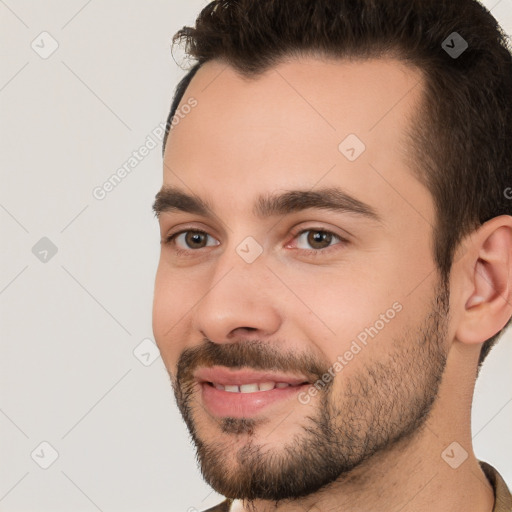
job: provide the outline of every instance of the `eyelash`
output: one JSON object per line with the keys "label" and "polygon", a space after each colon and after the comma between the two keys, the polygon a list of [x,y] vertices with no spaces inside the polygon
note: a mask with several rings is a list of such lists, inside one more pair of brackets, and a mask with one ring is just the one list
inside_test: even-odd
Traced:
{"label": "eyelash", "polygon": [[[349,242],[340,236],[328,230],[321,228],[313,228],[315,227],[305,229],[292,233],[293,239],[295,239],[305,233],[310,232],[319,232],[332,235],[335,240],[336,238],[339,242],[322,249],[296,249],[309,256],[314,256],[325,255],[326,253],[330,253],[331,249],[336,250],[336,245],[345,245]],[[210,236],[207,232],[199,229],[187,229],[169,235],[161,242],[165,245],[174,245],[173,251],[180,256],[191,256],[191,253],[196,252],[200,249],[183,249],[175,247],[175,239],[181,234],[190,232]]]}

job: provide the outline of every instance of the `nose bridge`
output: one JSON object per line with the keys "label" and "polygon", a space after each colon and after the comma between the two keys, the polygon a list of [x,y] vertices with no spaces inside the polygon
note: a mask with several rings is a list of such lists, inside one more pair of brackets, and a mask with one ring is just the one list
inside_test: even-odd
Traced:
{"label": "nose bridge", "polygon": [[219,343],[232,341],[235,330],[242,328],[259,331],[257,335],[268,335],[278,330],[281,322],[279,312],[279,307],[276,301],[276,295],[272,293],[271,286],[270,272],[266,267],[266,260],[263,248],[253,237],[247,237],[239,243],[231,245],[217,258],[209,283],[209,287],[195,309],[195,325],[208,339]]}
{"label": "nose bridge", "polygon": [[219,256],[215,264],[215,268],[212,272],[212,286],[221,285],[223,280],[228,280],[225,284],[228,290],[234,288],[247,286],[252,287],[258,283],[268,282],[269,271],[266,266],[267,260],[267,255],[264,251],[263,246],[252,236],[246,236],[244,239],[232,232],[231,238],[222,254]]}

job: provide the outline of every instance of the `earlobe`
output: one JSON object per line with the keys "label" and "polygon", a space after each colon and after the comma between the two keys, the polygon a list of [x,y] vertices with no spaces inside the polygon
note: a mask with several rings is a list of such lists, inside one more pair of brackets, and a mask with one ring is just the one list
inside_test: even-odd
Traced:
{"label": "earlobe", "polygon": [[493,336],[504,327],[512,314],[512,216],[501,216],[492,219],[479,228],[477,235],[472,237],[473,251],[468,252],[474,256],[465,263],[471,265],[473,270],[465,275],[465,279],[470,281],[464,286],[469,292],[464,301],[465,307],[455,335],[460,342],[472,344],[483,342]]}

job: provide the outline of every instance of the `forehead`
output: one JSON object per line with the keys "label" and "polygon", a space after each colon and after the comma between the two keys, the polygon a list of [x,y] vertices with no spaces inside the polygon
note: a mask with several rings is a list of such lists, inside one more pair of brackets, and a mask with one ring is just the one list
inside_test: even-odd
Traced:
{"label": "forehead", "polygon": [[[384,208],[410,208],[415,201],[423,216],[430,216],[432,206],[429,192],[414,177],[410,168],[411,149],[404,139],[414,120],[414,115],[421,99],[422,81],[420,72],[393,59],[339,60],[308,57],[283,62],[254,79],[244,79],[230,66],[220,61],[211,61],[204,65],[193,78],[178,107],[181,119],[173,127],[169,136],[164,157],[164,184],[189,188],[196,195],[211,198],[213,203],[222,188],[232,207],[241,208],[255,196],[272,190],[324,186],[341,186],[368,203],[385,202],[384,192],[391,201]],[[193,109],[182,108],[192,98],[198,103]],[[392,189],[402,200],[389,195]]]}

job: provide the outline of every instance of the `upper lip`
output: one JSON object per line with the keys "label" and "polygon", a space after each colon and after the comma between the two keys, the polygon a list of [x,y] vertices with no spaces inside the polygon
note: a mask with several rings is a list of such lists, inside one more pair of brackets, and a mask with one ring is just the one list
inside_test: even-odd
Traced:
{"label": "upper lip", "polygon": [[201,383],[206,382],[223,385],[240,385],[256,383],[260,384],[266,382],[287,383],[291,385],[298,385],[310,382],[305,377],[294,375],[288,375],[284,373],[279,373],[268,371],[256,371],[249,369],[231,370],[226,367],[214,366],[212,367],[204,367],[200,368],[194,372],[195,379]]}

